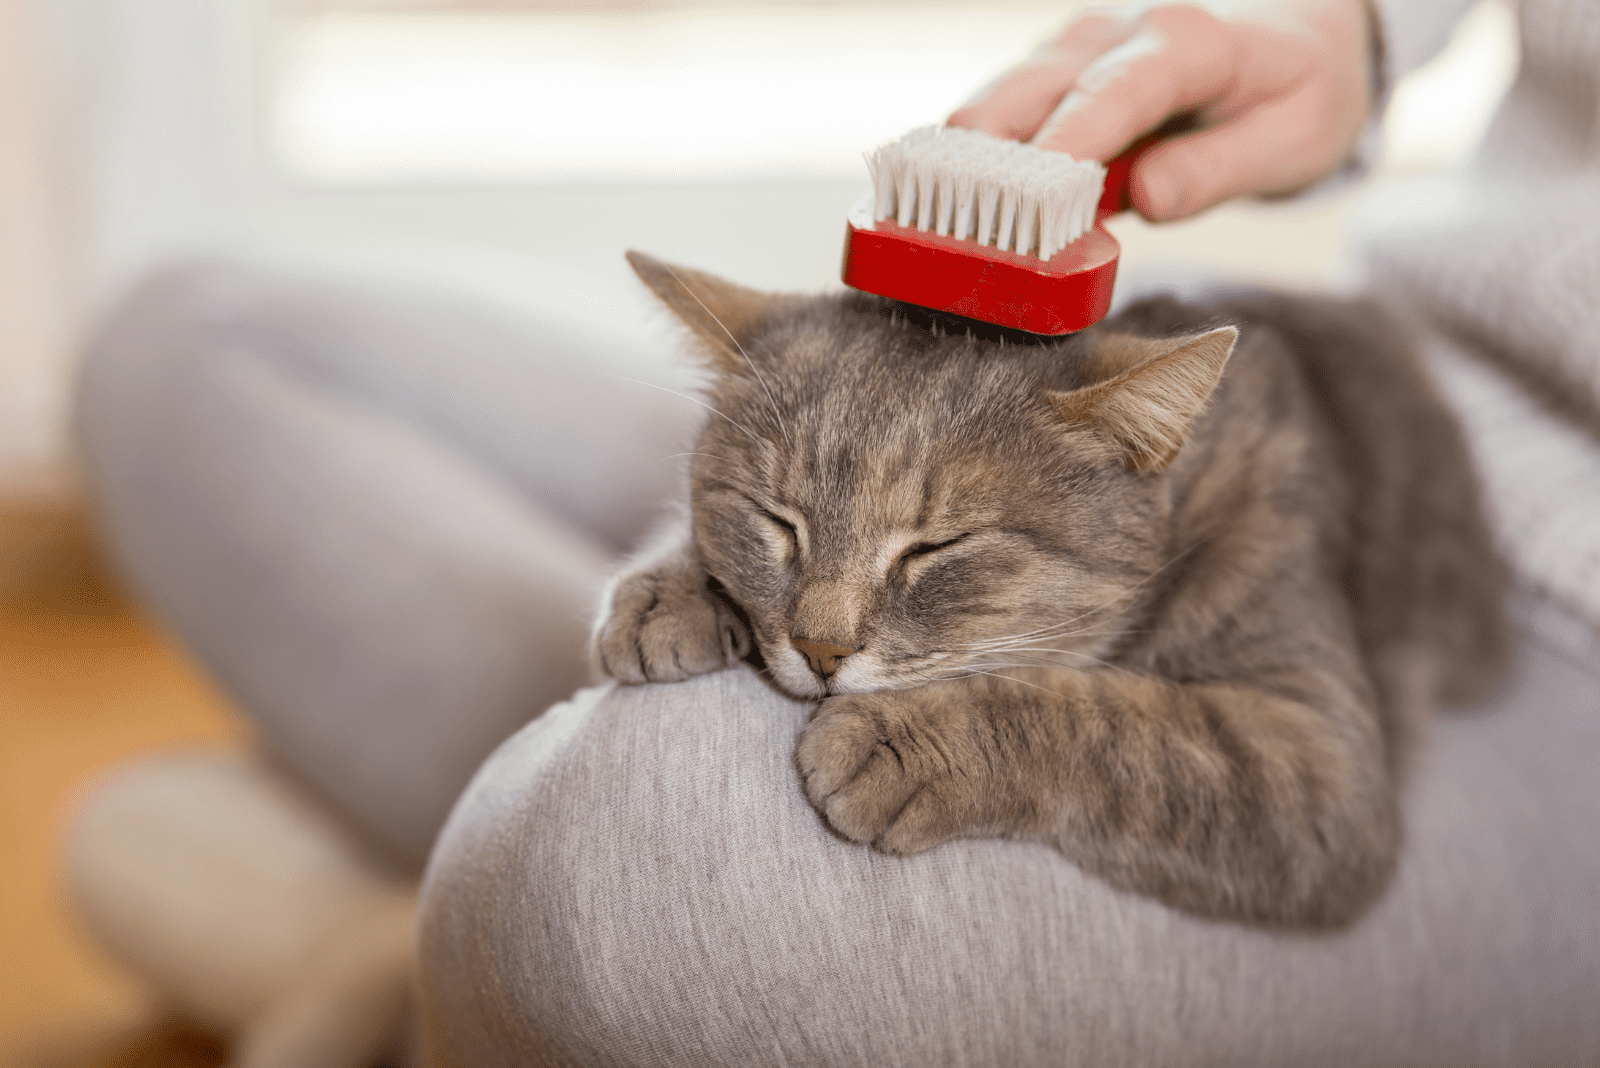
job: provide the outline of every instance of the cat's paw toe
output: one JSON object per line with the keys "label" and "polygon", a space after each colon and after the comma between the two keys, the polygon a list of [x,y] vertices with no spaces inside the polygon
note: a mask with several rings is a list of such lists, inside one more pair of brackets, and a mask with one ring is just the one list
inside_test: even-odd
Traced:
{"label": "cat's paw toe", "polygon": [[800,737],[796,757],[808,799],[821,810],[832,796],[851,782],[879,743],[876,731],[868,718],[829,702],[821,707]]}
{"label": "cat's paw toe", "polygon": [[875,847],[884,852],[897,855],[910,855],[923,852],[966,832],[961,805],[952,796],[948,783],[935,780],[924,785],[908,801],[897,814],[895,818],[874,843]]}
{"label": "cat's paw toe", "polygon": [[836,832],[850,840],[898,854],[921,852],[954,835],[944,824],[921,815],[926,808],[935,816],[948,806],[922,800],[942,793],[937,771],[906,730],[893,728],[884,701],[893,702],[893,695],[854,695],[828,700],[801,737],[796,756],[807,797]]}
{"label": "cat's paw toe", "polygon": [[703,581],[697,585],[677,576],[648,573],[624,580],[613,594],[610,614],[595,641],[596,660],[604,673],[625,683],[672,682],[730,667],[742,661],[750,650],[750,639],[744,626],[727,603],[704,587]]}
{"label": "cat's paw toe", "polygon": [[910,798],[921,785],[905,771],[899,758],[888,744],[880,742],[873,747],[853,777],[823,799],[819,805],[829,824],[838,832],[853,841],[877,844]]}

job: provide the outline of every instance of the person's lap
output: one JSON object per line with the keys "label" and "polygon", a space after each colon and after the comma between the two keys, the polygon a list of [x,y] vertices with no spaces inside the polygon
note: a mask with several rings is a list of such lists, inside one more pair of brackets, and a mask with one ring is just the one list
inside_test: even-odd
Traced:
{"label": "person's lap", "polygon": [[[1600,977],[1597,899],[1594,680],[1539,652],[1515,706],[1489,718],[1443,720],[1409,794],[1410,847],[1399,881],[1373,915],[1348,934],[1308,939],[1195,922],[1098,884],[1043,847],[994,842],[956,843],[910,861],[882,857],[835,840],[802,801],[790,756],[806,711],[738,671],[674,687],[594,692],[518,734],[478,775],[434,861],[428,896],[423,980],[454,1064],[520,1063],[544,1055],[568,1063],[1293,1063],[1576,1063],[1600,1049],[1591,1018]],[[121,556],[151,600],[261,725],[266,742],[327,799],[388,843],[419,857],[482,754],[580,681],[587,614],[609,558],[675,483],[668,463],[699,409],[589,373],[581,343],[464,310],[293,284],[248,271],[167,275],[115,319],[87,367],[82,416],[98,493]]]}
{"label": "person's lap", "polygon": [[485,764],[446,825],[424,884],[421,979],[436,1052],[448,1064],[1177,1064],[1586,1064],[1600,1054],[1600,852],[1592,833],[1600,814],[1600,720],[1593,705],[1597,674],[1529,645],[1520,683],[1491,714],[1442,715],[1407,792],[1408,845],[1398,878],[1376,909],[1348,932],[1328,935],[1279,934],[1196,920],[1104,886],[1043,846],[995,841],[955,842],[913,859],[889,858],[834,838],[802,799],[791,750],[810,708],[778,695],[746,669],[678,685],[589,690],[522,730]]}

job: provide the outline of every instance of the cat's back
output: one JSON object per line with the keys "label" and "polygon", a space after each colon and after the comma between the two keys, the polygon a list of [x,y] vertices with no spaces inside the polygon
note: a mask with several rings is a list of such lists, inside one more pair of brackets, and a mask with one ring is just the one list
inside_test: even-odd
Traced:
{"label": "cat's back", "polygon": [[[1135,305],[1120,318],[1136,331],[1169,334],[1227,322],[1240,326],[1242,338],[1197,438],[1218,441],[1256,433],[1299,444],[1303,459],[1284,492],[1298,491],[1320,527],[1326,565],[1349,599],[1360,645],[1387,704],[1417,704],[1419,689],[1433,690],[1445,704],[1475,701],[1498,680],[1508,657],[1509,637],[1503,614],[1509,574],[1493,547],[1472,462],[1461,428],[1433,383],[1406,328],[1374,301],[1251,292],[1199,306],[1161,298]],[[1259,464],[1235,477],[1274,477]]]}

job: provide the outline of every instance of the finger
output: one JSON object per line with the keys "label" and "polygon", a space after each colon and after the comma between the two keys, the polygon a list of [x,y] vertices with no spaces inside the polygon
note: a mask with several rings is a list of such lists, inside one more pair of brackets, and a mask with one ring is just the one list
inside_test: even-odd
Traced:
{"label": "finger", "polygon": [[1236,76],[1239,58],[1228,30],[1216,17],[1198,7],[1176,5],[1149,10],[1140,20],[1137,30],[1127,39],[1102,55],[1080,74],[1074,88],[1061,101],[1034,139],[1040,147],[1068,153],[1075,157],[1106,160],[1174,114],[1197,110],[1225,94]]}
{"label": "finger", "polygon": [[1223,125],[1156,144],[1139,159],[1131,175],[1130,198],[1135,209],[1154,222],[1185,218],[1232,197],[1249,194],[1292,192],[1321,179],[1335,167],[1348,144],[1329,145],[1315,101],[1299,94],[1268,102]]}
{"label": "finger", "polygon": [[1057,37],[1040,46],[1033,55],[978,92],[973,99],[949,116],[946,124],[969,128],[1007,139],[1026,140],[1034,136],[1081,74],[1094,60],[1132,33],[1133,20],[1111,13],[1093,13],[1074,20]]}

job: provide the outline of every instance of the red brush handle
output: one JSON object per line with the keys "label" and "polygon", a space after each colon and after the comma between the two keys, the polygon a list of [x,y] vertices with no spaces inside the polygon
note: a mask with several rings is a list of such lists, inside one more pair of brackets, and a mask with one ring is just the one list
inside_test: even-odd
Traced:
{"label": "red brush handle", "polygon": [[1160,138],[1155,134],[1148,134],[1133,142],[1128,148],[1107,163],[1102,195],[1096,213],[1097,222],[1109,216],[1131,208],[1130,185],[1132,168],[1143,154]]}
{"label": "red brush handle", "polygon": [[892,219],[874,220],[870,195],[848,214],[841,280],[853,288],[989,323],[1045,335],[1059,335],[1082,329],[1104,318],[1109,309],[1120,250],[1116,240],[1098,222],[1128,207],[1129,175],[1136,160],[1157,139],[1152,135],[1142,138],[1109,162],[1095,228],[1056,253],[1049,261],[897,225]]}

